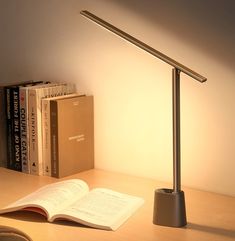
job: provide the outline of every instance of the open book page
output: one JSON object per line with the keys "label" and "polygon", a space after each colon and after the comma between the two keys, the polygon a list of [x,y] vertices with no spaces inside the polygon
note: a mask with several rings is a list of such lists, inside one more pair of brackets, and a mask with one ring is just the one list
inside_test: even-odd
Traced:
{"label": "open book page", "polygon": [[53,216],[51,222],[57,218],[66,218],[80,223],[92,227],[110,230],[115,230],[131,216],[143,203],[143,199],[125,194],[124,194],[107,189],[99,188],[94,189],[81,199],[72,204],[69,208],[67,208],[60,212],[60,214]]}
{"label": "open book page", "polygon": [[[42,214],[46,214],[48,219],[54,214],[58,212],[58,210],[63,209],[68,206],[75,202],[75,200],[81,198],[89,192],[88,185],[84,181],[77,179],[71,179],[69,180],[63,181],[47,185],[30,194],[25,197],[18,200],[5,208],[0,210],[0,213],[4,213],[23,209],[28,210],[34,211],[38,212]],[[43,209],[43,211],[37,210],[37,208]]]}

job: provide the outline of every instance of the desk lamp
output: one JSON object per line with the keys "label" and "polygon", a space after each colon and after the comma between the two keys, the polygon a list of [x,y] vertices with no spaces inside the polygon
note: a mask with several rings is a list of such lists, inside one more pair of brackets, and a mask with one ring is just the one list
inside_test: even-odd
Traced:
{"label": "desk lamp", "polygon": [[115,34],[140,48],[154,56],[160,59],[173,67],[172,72],[172,93],[173,137],[173,189],[169,189],[165,188],[155,190],[154,198],[153,223],[159,225],[173,227],[182,227],[187,224],[184,193],[181,189],[181,179],[180,164],[181,160],[180,147],[180,73],[182,72],[198,81],[202,83],[206,81],[207,79],[199,74],[180,63],[144,43],[125,32],[105,21],[93,14],[85,10],[80,12],[80,14],[95,23],[101,26]]}

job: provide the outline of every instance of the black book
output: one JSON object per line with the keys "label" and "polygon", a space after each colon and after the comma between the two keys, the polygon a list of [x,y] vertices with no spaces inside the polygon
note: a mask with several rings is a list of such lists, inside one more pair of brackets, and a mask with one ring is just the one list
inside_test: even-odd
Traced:
{"label": "black book", "polygon": [[13,150],[12,135],[13,137],[12,128],[12,114],[11,107],[12,109],[11,101],[10,86],[6,86],[8,87],[5,87],[5,98],[6,116],[6,129],[7,137],[6,135],[7,147],[7,168],[13,168]]}
{"label": "black book", "polygon": [[7,136],[6,128],[6,124],[5,99],[5,95],[4,86],[0,86],[0,131],[1,135],[0,142],[0,167],[7,167],[7,139],[6,134]]}
{"label": "black book", "polygon": [[9,104],[13,105],[10,107],[12,111],[11,116],[12,134],[13,154],[12,159],[13,157],[13,162],[11,167],[10,168],[15,170],[20,171],[22,170],[21,157],[21,151],[20,132],[20,119],[19,100],[19,87],[17,86],[13,86],[10,90],[10,95],[11,103]]}

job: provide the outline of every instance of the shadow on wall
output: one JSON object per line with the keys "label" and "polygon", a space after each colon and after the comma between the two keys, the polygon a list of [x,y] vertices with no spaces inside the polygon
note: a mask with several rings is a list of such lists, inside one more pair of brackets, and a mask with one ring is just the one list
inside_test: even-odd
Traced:
{"label": "shadow on wall", "polygon": [[151,22],[159,24],[172,33],[209,55],[213,58],[220,59],[224,64],[233,69],[235,65],[235,50],[234,46],[235,40],[235,13],[234,15],[235,4],[235,0],[226,0],[222,1],[218,0],[198,0],[194,1],[182,0],[173,0],[169,1],[157,0],[150,0],[146,1],[136,0],[114,0],[118,4],[130,9]]}

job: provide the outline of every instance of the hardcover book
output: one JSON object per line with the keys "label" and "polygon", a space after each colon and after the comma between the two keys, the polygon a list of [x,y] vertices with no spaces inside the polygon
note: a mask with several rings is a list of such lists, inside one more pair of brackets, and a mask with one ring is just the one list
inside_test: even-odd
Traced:
{"label": "hardcover book", "polygon": [[43,175],[47,176],[51,176],[51,139],[50,120],[50,101],[60,99],[70,98],[75,97],[84,96],[83,94],[77,93],[73,93],[75,94],[62,95],[64,96],[51,97],[42,99],[42,148],[43,168]]}
{"label": "hardcover book", "polygon": [[115,230],[121,226],[145,201],[141,198],[126,194],[103,188],[97,188],[90,191],[88,185],[83,181],[79,179],[71,179],[47,185],[28,195],[0,210],[0,214],[2,214],[20,210],[25,210],[39,213],[45,216],[50,223],[62,219],[76,222],[90,227],[107,230]]}
{"label": "hardcover book", "polygon": [[93,102],[93,96],[82,96],[78,97],[54,100],[50,101],[50,118],[51,140],[51,162],[52,176],[58,178],[70,175],[75,173],[94,168],[94,125]]}

